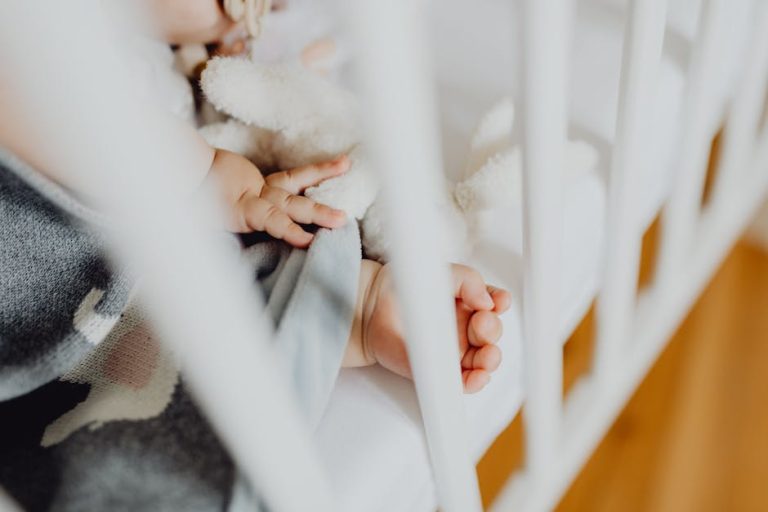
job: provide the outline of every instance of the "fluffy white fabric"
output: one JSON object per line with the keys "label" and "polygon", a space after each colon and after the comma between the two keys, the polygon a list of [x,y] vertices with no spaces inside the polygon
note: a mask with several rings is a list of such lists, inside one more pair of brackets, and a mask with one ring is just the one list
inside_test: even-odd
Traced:
{"label": "fluffy white fabric", "polygon": [[352,163],[350,171],[345,175],[327,181],[306,191],[306,195],[319,202],[343,210],[353,218],[361,219],[376,197],[377,181],[360,149],[356,147],[358,134],[356,106],[353,95],[295,64],[263,65],[244,58],[217,58],[209,62],[201,78],[202,87],[209,100],[215,107],[233,118],[225,122],[206,126],[200,131],[210,144],[243,154],[261,167],[287,169],[326,161],[344,153],[348,154]]}
{"label": "fluffy white fabric", "polygon": [[[358,106],[352,94],[331,82],[295,64],[261,64],[246,58],[217,58],[208,63],[201,80],[203,90],[214,107],[234,119],[202,128],[203,136],[213,145],[243,154],[262,167],[285,169],[326,161],[346,152],[351,157],[351,168],[345,175],[331,179],[306,191],[306,195],[316,201],[343,210],[350,216],[361,221],[364,249],[369,258],[387,260],[390,247],[384,215],[377,201],[378,180],[359,143]],[[522,164],[520,148],[511,144],[515,110],[512,101],[504,98],[481,119],[470,146],[466,171],[458,183],[449,184],[437,205],[443,224],[434,228],[447,235],[446,260],[462,260],[473,251],[475,227],[481,217],[478,213],[504,205],[513,205],[517,223],[522,217]],[[587,170],[594,167],[597,159],[595,151],[585,143],[569,143],[566,152],[566,166]]]}
{"label": "fluffy white fabric", "polygon": [[275,137],[273,153],[281,167],[294,167],[333,157],[341,153],[350,151],[357,141],[355,102],[351,94],[295,64],[262,65],[245,58],[215,58],[209,62],[201,78],[202,87],[209,101],[219,110],[249,125],[259,127],[274,133]]}

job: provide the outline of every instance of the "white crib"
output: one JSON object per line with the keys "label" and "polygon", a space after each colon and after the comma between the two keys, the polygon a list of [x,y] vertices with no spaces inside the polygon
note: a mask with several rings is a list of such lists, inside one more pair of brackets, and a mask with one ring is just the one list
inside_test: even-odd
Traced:
{"label": "white crib", "polygon": [[[768,149],[763,120],[768,81],[768,7],[761,2],[674,2],[642,0],[627,2],[581,2],[532,0],[519,2],[515,18],[483,1],[464,9],[492,11],[522,34],[519,98],[522,102],[525,173],[522,275],[523,390],[519,398],[512,380],[496,379],[495,405],[515,412],[524,401],[525,468],[513,477],[493,506],[494,510],[551,510],[652,364],[729,248],[764,198]],[[421,262],[432,257],[418,240],[430,227],[430,212],[397,187],[406,177],[409,161],[438,175],[440,165],[432,81],[423,51],[426,16],[433,17],[445,4],[431,3],[425,14],[418,2],[392,3],[360,2],[354,20],[363,49],[368,111],[372,113],[371,140],[383,168],[391,169],[388,192],[399,199],[399,207],[391,212],[400,244],[393,260],[401,269],[399,284],[414,316],[407,319],[418,394],[440,509],[461,511],[480,509],[471,466],[491,439],[466,440],[467,432],[482,433],[476,418],[463,419],[452,354],[439,365],[433,354],[449,352],[443,342],[449,334],[438,328],[447,311],[424,311],[430,285]],[[591,83],[571,71],[575,53],[602,48],[585,33],[600,16],[618,18],[623,48],[616,74],[618,96],[595,93],[596,101],[614,104],[607,129],[596,119],[593,133],[607,132],[607,199],[604,210],[595,206],[603,236],[584,237],[598,248],[596,280],[587,278],[571,300],[563,297],[561,269],[567,266],[561,254],[575,248],[564,230],[579,224],[562,218],[576,187],[567,188],[562,151],[567,131],[579,131],[573,120],[588,106],[569,104],[569,94],[583,92]],[[590,303],[593,292],[597,299],[597,339],[592,371],[562,400],[562,343]],[[661,211],[662,239],[654,282],[637,297],[637,281],[643,232]],[[462,23],[449,26],[460,43],[450,50],[473,52],[478,61],[489,55],[468,41],[489,29],[468,12]],[[723,127],[723,146],[710,199],[702,208],[702,193],[713,137]],[[375,509],[429,510],[434,507],[430,487],[417,499],[390,500]],[[465,401],[465,411],[488,414],[479,420],[495,421],[490,408],[471,399]],[[452,100],[468,91],[459,77],[451,84]],[[400,479],[388,491],[419,495]],[[483,73],[469,61],[470,69],[455,68],[456,75]],[[341,499],[345,507],[377,503]],[[355,375],[349,387],[373,382]],[[354,407],[355,398],[346,396],[342,406]],[[430,183],[425,182],[418,197],[428,194]],[[420,220],[407,223],[404,210]],[[497,45],[519,43],[499,37]],[[590,202],[575,201],[586,210]]]}
{"label": "white crib", "polygon": [[[395,274],[401,297],[418,402],[409,383],[375,368],[343,372],[320,430],[312,435],[301,425],[282,376],[251,342],[254,329],[264,341],[271,335],[264,324],[247,313],[255,300],[232,272],[215,263],[226,259],[195,225],[175,214],[162,191],[174,183],[160,180],[156,195],[143,189],[143,180],[179,163],[173,151],[136,156],[135,145],[153,143],[126,128],[104,129],[112,115],[130,119],[137,115],[119,106],[95,113],[84,133],[116,145],[123,186],[110,197],[115,214],[136,225],[154,225],[154,230],[126,230],[132,237],[114,242],[118,250],[151,277],[144,283],[160,328],[170,342],[184,347],[184,365],[198,398],[243,470],[274,510],[481,510],[474,463],[524,403],[525,465],[495,501],[494,511],[552,509],[652,364],[678,324],[763,200],[768,182],[768,131],[763,129],[768,75],[768,4],[762,1],[703,0],[650,0],[606,1],[544,0],[445,2],[357,0],[343,3],[360,51],[359,75],[371,149],[380,169],[388,169],[383,187],[390,198]],[[443,35],[457,42],[454,51],[479,60],[469,40],[476,37],[511,57],[500,75],[516,77],[524,149],[524,217],[519,240],[492,261],[480,259],[475,263],[516,291],[517,309],[505,319],[505,363],[486,392],[470,399],[462,396],[446,266],[423,263],[441,260],[430,227],[438,223],[429,199],[442,181],[442,153],[450,167],[453,143],[442,152],[438,110],[463,122],[466,112],[451,110],[457,97],[474,101],[458,69],[438,98],[432,69],[451,75],[450,62],[432,61],[426,22],[442,10],[480,11],[497,24],[517,27],[498,41],[468,13],[443,26]],[[615,95],[598,88],[592,97],[607,107],[592,127],[574,124],[574,118],[592,109],[589,103],[575,104],[572,98],[594,85],[569,70],[575,54],[608,48],[592,28],[595,17],[616,19]],[[598,330],[592,372],[562,399],[562,344],[596,297]],[[570,182],[563,177],[565,133],[581,130],[598,142],[607,174]],[[662,215],[662,241],[655,282],[638,296],[636,287],[643,232],[659,211]],[[700,205],[710,145],[722,125],[723,147],[710,200],[703,209]],[[79,4],[65,9],[51,5],[62,20],[89,19]],[[91,83],[82,83],[92,102],[106,93]],[[213,354],[206,346],[213,335],[222,340]],[[133,199],[141,198],[145,207],[136,212]],[[127,85],[112,81],[113,92]],[[31,27],[35,8],[27,8]]]}

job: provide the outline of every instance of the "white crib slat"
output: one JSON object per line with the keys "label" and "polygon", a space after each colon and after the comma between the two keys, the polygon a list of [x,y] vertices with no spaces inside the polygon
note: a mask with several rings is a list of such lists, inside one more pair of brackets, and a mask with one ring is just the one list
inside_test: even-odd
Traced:
{"label": "white crib slat", "polygon": [[609,187],[604,281],[598,300],[597,350],[595,355],[594,370],[598,379],[607,379],[617,368],[617,358],[629,331],[634,307],[642,234],[634,216],[633,197],[639,175],[645,167],[649,149],[645,143],[651,127],[649,116],[656,86],[665,30],[667,0],[633,0],[625,35],[619,103],[615,141],[611,157]]}
{"label": "white crib slat", "polygon": [[701,238],[702,244],[689,265],[680,273],[681,285],[654,300],[660,302],[650,309],[643,309],[644,313],[652,315],[636,333],[638,342],[632,346],[628,357],[622,360],[622,371],[618,373],[610,386],[595,386],[593,390],[596,396],[582,408],[569,411],[575,415],[566,418],[568,444],[564,447],[563,455],[552,468],[549,478],[539,486],[533,486],[527,481],[518,479],[504,489],[491,508],[493,512],[552,510],[589,455],[593,451],[653,364],[678,326],[730,249],[764,200],[768,185],[768,132],[759,137],[755,150],[750,159],[744,182],[738,185],[742,193],[727,214],[707,218],[707,236]]}
{"label": "white crib slat", "polygon": [[734,103],[728,114],[723,135],[723,146],[712,199],[712,208],[717,209],[728,208],[736,184],[744,178],[744,170],[753,150],[758,132],[761,128],[760,118],[763,114],[768,86],[768,3],[759,1],[755,8],[755,16],[746,67],[737,92]]}
{"label": "white crib slat", "polygon": [[[190,174],[189,140],[147,121],[148,110],[141,96],[134,95],[115,44],[111,25],[97,2],[27,2],[16,4],[0,3],[0,46],[4,65],[25,88],[35,129],[55,135],[46,141],[47,147],[57,148],[62,170],[84,189],[94,192],[110,221],[108,234],[122,261],[142,277],[141,296],[164,341],[171,344],[182,361],[186,377],[209,419],[250,483],[273,509],[283,511],[334,510],[330,491],[285,378],[271,354],[269,319],[253,314],[261,310],[249,270],[239,267],[237,257],[222,246],[222,239],[206,227],[218,216],[211,204],[189,204],[183,178]],[[80,147],[84,139],[97,148],[109,148],[101,152],[61,150]],[[58,43],[54,45],[36,35],[42,33]],[[100,62],[99,73],[92,73],[94,60]],[[25,48],[29,53],[19,54],[11,48]],[[73,119],[78,119],[77,130],[71,129]]]}
{"label": "white crib slat", "polygon": [[671,196],[663,209],[662,224],[662,241],[659,255],[657,279],[663,291],[674,284],[674,276],[681,268],[692,249],[692,243],[696,228],[711,140],[715,129],[711,122],[715,102],[712,87],[717,72],[721,46],[723,15],[728,7],[728,0],[708,0],[704,6],[697,39],[692,53],[685,94],[681,137]]}
{"label": "white crib slat", "polygon": [[526,465],[534,479],[544,478],[559,444],[562,383],[562,350],[555,328],[559,314],[559,249],[561,237],[562,172],[567,119],[566,101],[567,51],[570,32],[571,5],[569,0],[526,0],[522,18],[523,50],[524,196],[524,331],[525,343],[526,399],[524,418],[526,431]]}
{"label": "white crib slat", "polygon": [[437,227],[443,224],[435,208],[443,182],[434,92],[426,41],[423,13],[425,2],[409,0],[357,0],[345,5],[350,14],[351,28],[357,36],[359,64],[369,147],[382,180],[385,211],[393,241],[391,254],[396,285],[399,295],[411,365],[424,423],[441,510],[463,512],[481,510],[481,505],[474,464],[470,455],[462,393],[454,308],[447,265]]}

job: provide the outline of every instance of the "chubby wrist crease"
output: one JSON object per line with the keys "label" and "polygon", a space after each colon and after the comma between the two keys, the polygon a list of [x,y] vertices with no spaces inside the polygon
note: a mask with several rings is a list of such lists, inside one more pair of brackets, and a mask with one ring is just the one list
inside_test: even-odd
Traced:
{"label": "chubby wrist crease", "polygon": [[369,348],[366,332],[368,326],[368,322],[375,307],[378,278],[382,265],[374,261],[364,259],[361,263],[354,318],[343,363],[343,367],[352,367],[369,366],[376,363],[375,356]]}
{"label": "chubby wrist crease", "polygon": [[368,267],[367,271],[371,273],[363,293],[363,297],[361,321],[361,346],[363,355],[366,361],[371,365],[376,363],[376,359],[375,355],[370,347],[367,334],[368,323],[376,306],[378,294],[379,282],[378,278],[383,267],[380,263],[370,260],[363,260],[361,267],[361,274],[364,267]]}

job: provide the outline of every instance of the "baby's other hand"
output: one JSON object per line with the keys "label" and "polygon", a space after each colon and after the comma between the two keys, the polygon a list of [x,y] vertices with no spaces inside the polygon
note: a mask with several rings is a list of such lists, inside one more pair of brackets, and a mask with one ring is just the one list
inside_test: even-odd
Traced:
{"label": "baby's other hand", "polygon": [[300,59],[304,67],[308,69],[313,70],[322,75],[328,75],[330,71],[330,62],[336,53],[336,42],[332,39],[327,37],[319,39],[313,41],[302,50]]}
{"label": "baby's other hand", "polygon": [[346,224],[345,212],[315,202],[301,195],[305,189],[317,185],[325,180],[345,173],[349,168],[349,160],[345,155],[326,163],[311,165],[272,174],[264,178],[258,168],[243,156],[224,150],[217,150],[208,177],[215,182],[227,209],[227,230],[240,233],[263,231],[296,247],[303,248],[309,245],[314,235],[305,231],[299,224],[314,224],[322,227],[335,228]]}
{"label": "baby's other hand", "polygon": [[143,0],[142,2],[160,35],[168,42],[176,44],[195,43],[207,43],[217,40],[225,34],[234,24],[225,13],[218,0]]}
{"label": "baby's other hand", "polygon": [[[511,303],[511,296],[507,291],[487,285],[480,274],[469,267],[461,265],[451,265],[453,281],[462,379],[466,393],[479,392],[490,380],[490,374],[497,369],[501,361],[501,352],[496,344],[502,333],[502,324],[498,315],[508,309]],[[361,328],[361,344],[363,357],[367,364],[378,363],[391,371],[405,377],[411,378],[411,371],[403,338],[403,333],[389,264],[373,270],[374,274],[364,294]],[[379,264],[365,261],[366,266]],[[372,272],[366,267],[363,272]]]}

